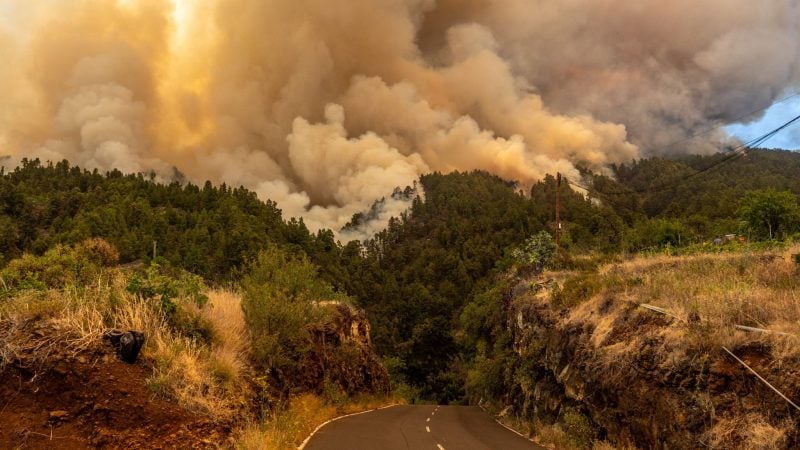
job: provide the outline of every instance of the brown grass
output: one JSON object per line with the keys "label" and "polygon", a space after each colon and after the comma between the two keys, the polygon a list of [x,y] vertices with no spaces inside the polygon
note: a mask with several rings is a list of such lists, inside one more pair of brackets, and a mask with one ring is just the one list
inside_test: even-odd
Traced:
{"label": "brown grass", "polygon": [[[570,320],[591,322],[596,325],[592,340],[598,347],[608,336],[617,315],[631,304],[650,304],[665,309],[678,318],[676,322],[685,323],[698,316],[703,330],[703,344],[709,346],[733,346],[746,340],[763,339],[772,342],[778,349],[777,360],[800,356],[800,339],[782,337],[777,334],[756,334],[735,330],[734,325],[743,325],[792,334],[800,337],[800,277],[797,266],[788,256],[797,249],[781,253],[768,252],[702,255],[682,257],[659,256],[650,258],[640,257],[621,263],[607,265],[598,269],[598,276],[603,280],[602,287],[587,300],[575,301],[570,310]],[[667,341],[687,339],[687,327],[674,327],[664,332]],[[551,277],[564,283],[574,274],[550,273]],[[599,313],[601,304],[605,310]]]}
{"label": "brown grass", "polygon": [[398,399],[389,397],[363,396],[354,398],[345,405],[335,406],[312,394],[302,394],[291,399],[288,404],[272,412],[267,420],[260,424],[256,423],[251,424],[242,430],[237,443],[237,447],[243,450],[258,450],[262,449],[285,450],[296,449],[302,442],[316,427],[329,420],[339,416],[374,409],[392,404],[398,403]]}
{"label": "brown grass", "polygon": [[246,359],[250,351],[250,344],[243,312],[241,306],[241,297],[234,292],[222,290],[208,292],[209,302],[203,310],[202,314],[212,325],[215,332],[216,341],[212,349],[212,354],[217,374],[231,382],[241,377],[247,369]]}
{"label": "brown grass", "polygon": [[786,448],[787,442],[787,436],[793,432],[793,425],[789,420],[776,427],[764,421],[760,415],[751,414],[743,417],[738,417],[731,419],[723,419],[717,422],[713,428],[703,437],[708,440],[707,445],[713,448],[740,448],[742,444],[746,442],[746,448],[750,450],[770,450],[780,448]]}
{"label": "brown grass", "polygon": [[544,446],[553,449],[576,449],[577,447],[571,443],[567,434],[558,424],[541,424],[535,427],[537,442]]}

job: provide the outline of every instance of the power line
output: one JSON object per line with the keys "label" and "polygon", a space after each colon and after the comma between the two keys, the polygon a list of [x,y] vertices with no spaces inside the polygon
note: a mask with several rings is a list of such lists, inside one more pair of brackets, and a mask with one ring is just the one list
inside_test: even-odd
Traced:
{"label": "power line", "polygon": [[656,193],[668,190],[687,180],[708,172],[746,154],[749,149],[760,146],[780,132],[800,120],[800,114],[780,126],[752,140],[738,146],[734,149],[730,150],[731,154],[714,163],[709,166],[683,177],[666,182],[659,185],[641,189],[632,189],[621,191],[602,192],[595,189],[591,189],[581,185],[568,177],[568,181],[588,191],[598,193],[605,195],[628,195],[638,193]]}
{"label": "power line", "polygon": [[[721,128],[728,124],[720,124],[695,133],[689,136],[667,144],[655,148],[645,149],[648,152],[654,154],[677,145],[691,140],[697,137],[704,135]],[[775,105],[783,103],[793,98],[800,96],[800,92],[796,92],[773,102],[764,107],[756,109],[732,119],[728,123],[734,123],[758,113],[765,111]]]}

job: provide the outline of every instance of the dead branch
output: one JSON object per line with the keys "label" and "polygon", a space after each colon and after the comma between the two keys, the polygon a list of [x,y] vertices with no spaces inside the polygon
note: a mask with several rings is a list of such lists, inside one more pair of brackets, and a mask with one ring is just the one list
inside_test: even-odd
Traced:
{"label": "dead branch", "polygon": [[784,332],[765,329],[735,324],[734,326],[735,328],[743,331],[764,333],[780,335],[786,336],[797,337],[795,334]]}
{"label": "dead branch", "polygon": [[642,303],[638,305],[651,311],[671,317],[680,321],[686,323],[686,321],[676,315],[671,313],[666,309],[651,305]]}

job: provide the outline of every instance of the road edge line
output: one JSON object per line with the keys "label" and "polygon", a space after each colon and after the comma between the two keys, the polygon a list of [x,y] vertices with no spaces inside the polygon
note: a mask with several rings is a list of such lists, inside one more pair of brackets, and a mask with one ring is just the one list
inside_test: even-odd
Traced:
{"label": "road edge line", "polygon": [[525,436],[520,432],[508,426],[500,421],[497,416],[493,414],[482,405],[478,405],[483,411],[492,417],[494,421],[500,425],[508,430],[533,443],[541,447],[546,448],[548,447],[538,442],[534,439],[530,437]]}
{"label": "road edge line", "polygon": [[401,405],[398,402],[393,404],[389,405],[367,410],[348,414],[336,417],[328,420],[316,427],[305,439],[297,448],[299,450],[303,450],[312,437],[322,428],[332,422],[345,418],[355,416],[372,412],[393,407]]}

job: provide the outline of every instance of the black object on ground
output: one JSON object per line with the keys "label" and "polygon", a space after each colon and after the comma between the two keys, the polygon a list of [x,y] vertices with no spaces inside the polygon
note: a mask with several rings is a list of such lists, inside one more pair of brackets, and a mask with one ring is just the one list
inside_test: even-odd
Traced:
{"label": "black object on ground", "polygon": [[114,347],[119,358],[126,363],[135,363],[139,353],[144,343],[145,339],[144,333],[132,330],[126,332],[116,329],[112,329],[104,332],[103,339]]}

